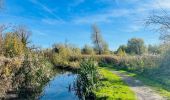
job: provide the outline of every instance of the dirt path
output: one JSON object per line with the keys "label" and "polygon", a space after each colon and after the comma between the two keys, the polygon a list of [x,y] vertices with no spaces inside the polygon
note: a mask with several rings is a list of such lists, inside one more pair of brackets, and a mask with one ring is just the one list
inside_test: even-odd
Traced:
{"label": "dirt path", "polygon": [[129,76],[124,73],[122,73],[118,71],[113,71],[113,73],[119,75],[123,80],[124,81],[125,81],[136,94],[138,100],[167,100],[155,92],[150,88],[149,87],[144,85],[141,81],[137,80],[134,78]]}

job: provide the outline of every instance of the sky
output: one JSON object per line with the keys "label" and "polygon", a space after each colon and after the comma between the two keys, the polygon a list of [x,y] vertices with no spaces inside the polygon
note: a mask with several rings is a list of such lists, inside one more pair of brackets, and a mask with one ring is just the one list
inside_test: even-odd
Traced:
{"label": "sky", "polygon": [[5,4],[3,9],[0,13],[0,24],[26,25],[32,32],[31,40],[33,44],[40,46],[44,48],[51,47],[55,43],[63,43],[66,41],[79,47],[82,47],[86,44],[92,45],[91,37],[92,31],[92,25],[95,24],[98,26],[104,39],[109,45],[110,49],[115,50],[120,46],[118,45],[126,44],[130,38],[141,38],[145,40],[146,45],[151,44],[159,44],[159,33],[152,30],[145,25],[145,19],[149,16],[154,12],[159,12],[163,9],[169,12],[170,8],[170,0],[6,0],[4,4]]}

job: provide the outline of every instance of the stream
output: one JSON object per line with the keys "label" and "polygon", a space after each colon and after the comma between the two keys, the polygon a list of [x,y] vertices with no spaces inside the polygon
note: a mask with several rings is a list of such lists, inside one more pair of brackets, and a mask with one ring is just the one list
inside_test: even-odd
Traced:
{"label": "stream", "polygon": [[71,85],[73,85],[75,78],[76,80],[77,75],[70,72],[65,72],[63,73],[57,74],[44,88],[42,94],[39,98],[39,100],[78,100],[78,98],[74,91],[69,91],[70,84]]}

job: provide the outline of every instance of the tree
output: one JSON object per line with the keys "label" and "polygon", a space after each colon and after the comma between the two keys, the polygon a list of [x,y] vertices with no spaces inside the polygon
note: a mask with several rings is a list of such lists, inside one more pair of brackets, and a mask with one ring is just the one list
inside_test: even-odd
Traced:
{"label": "tree", "polygon": [[27,26],[22,25],[18,25],[20,26],[14,27],[14,31],[17,36],[18,36],[22,43],[23,43],[24,47],[28,47],[27,46],[30,42],[29,37],[30,39],[31,33],[32,32],[25,27]]}
{"label": "tree", "polygon": [[82,54],[86,54],[89,55],[94,54],[94,52],[93,48],[88,45],[85,45],[82,50]]}
{"label": "tree", "polygon": [[157,30],[161,33],[160,38],[160,40],[162,40],[164,44],[170,44],[170,16],[164,11],[163,10],[164,14],[165,15],[158,14],[154,14],[148,17],[148,19],[146,21],[146,25],[151,25],[158,26],[155,28],[159,28]]}
{"label": "tree", "polygon": [[144,53],[145,51],[145,47],[143,39],[137,38],[133,38],[129,40],[127,44],[127,53],[140,55]]}
{"label": "tree", "polygon": [[104,50],[108,50],[108,45],[107,44],[103,39],[100,32],[99,28],[95,25],[93,25],[92,28],[93,29],[92,36],[92,40],[94,44],[94,49],[97,53],[98,54],[100,55],[106,51]]}

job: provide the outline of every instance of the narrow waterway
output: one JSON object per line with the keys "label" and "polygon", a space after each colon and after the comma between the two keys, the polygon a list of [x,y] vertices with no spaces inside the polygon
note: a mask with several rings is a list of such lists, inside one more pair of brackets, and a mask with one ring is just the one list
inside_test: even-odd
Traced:
{"label": "narrow waterway", "polygon": [[42,95],[38,98],[41,100],[78,100],[78,98],[75,94],[74,91],[69,91],[69,86],[72,85],[73,85],[75,78],[76,80],[77,75],[69,72],[66,72],[56,75],[56,77],[52,78],[54,79],[50,81],[44,89]]}

